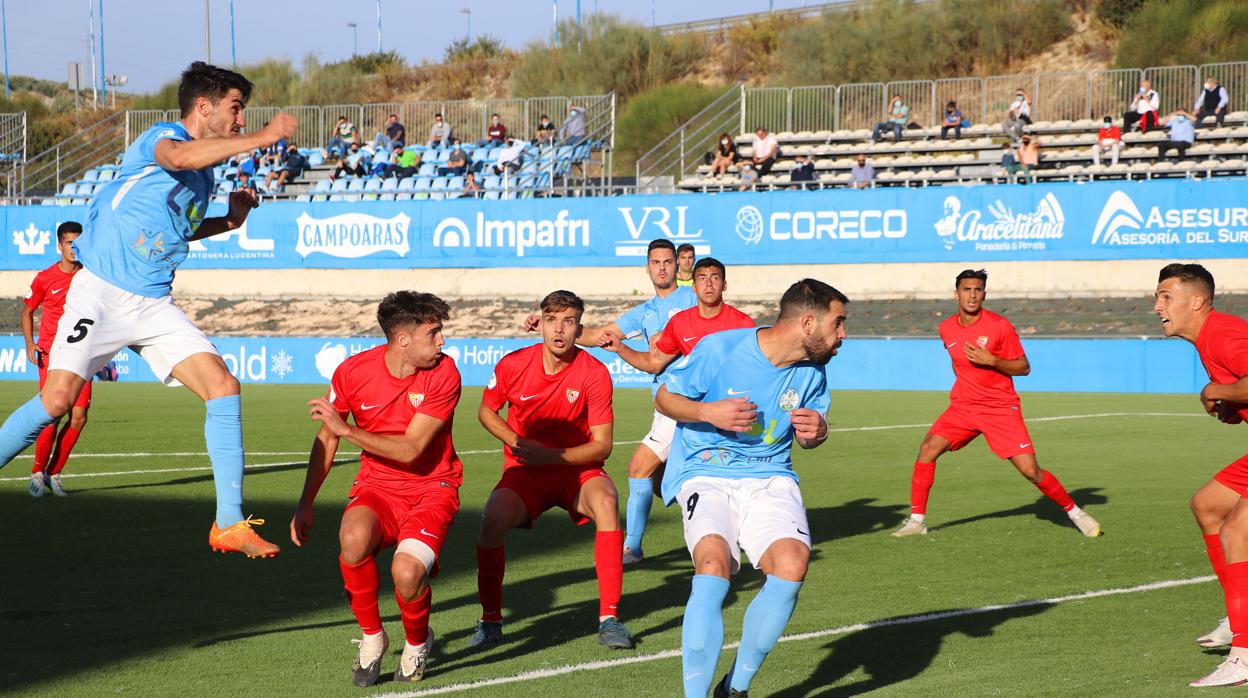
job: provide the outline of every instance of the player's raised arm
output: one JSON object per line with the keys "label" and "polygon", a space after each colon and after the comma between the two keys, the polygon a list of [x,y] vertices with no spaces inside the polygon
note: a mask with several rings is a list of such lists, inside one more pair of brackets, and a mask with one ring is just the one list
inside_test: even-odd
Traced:
{"label": "player's raised arm", "polygon": [[[327,425],[322,424],[313,442],[310,452],[304,486],[295,515],[291,522],[291,540],[297,546],[301,546],[309,537],[314,515],[313,503],[330,470],[340,442],[339,437],[333,433]],[[335,411],[341,421],[346,414],[340,414]]]}
{"label": "player's raised arm", "polygon": [[624,344],[623,337],[609,330],[602,333],[598,346],[608,351],[615,353],[628,364],[641,371],[652,374],[659,374],[676,358],[677,354],[670,354],[659,349],[657,341],[652,341],[648,352],[639,352]]}
{"label": "player's raised arm", "polygon": [[280,113],[273,117],[263,129],[250,133],[238,133],[244,126],[243,113],[246,98],[236,89],[232,89],[214,105],[208,97],[197,97],[191,108],[200,111],[203,116],[211,122],[224,122],[226,134],[199,134],[192,140],[179,140],[167,138],[158,141],[154,148],[154,161],[163,169],[175,171],[198,170],[214,166],[226,160],[237,153],[266,148],[282,139],[292,139],[298,129],[298,121],[290,114]]}

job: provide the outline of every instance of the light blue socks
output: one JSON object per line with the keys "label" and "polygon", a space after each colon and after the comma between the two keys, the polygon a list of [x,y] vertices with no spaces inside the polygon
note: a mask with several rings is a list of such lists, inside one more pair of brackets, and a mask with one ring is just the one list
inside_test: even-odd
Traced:
{"label": "light blue socks", "polygon": [[651,509],[653,496],[653,489],[652,478],[629,478],[629,496],[626,506],[626,536],[623,545],[637,555],[641,553],[643,536]]}
{"label": "light blue socks", "polygon": [[211,463],[216,493],[216,523],[219,528],[225,528],[242,520],[244,457],[241,424],[241,399],[238,394],[206,401],[205,439]]}
{"label": "light blue socks", "polygon": [[0,468],[7,464],[36,440],[40,431],[54,420],[43,407],[40,397],[36,395],[11,414],[0,427]]}
{"label": "light blue socks", "polygon": [[729,580],[711,575],[695,575],[692,580],[692,589],[685,610],[682,631],[682,664],[685,695],[706,698],[715,679],[716,666],[722,649],[724,632],[722,613],[722,605],[729,588]]}
{"label": "light blue socks", "polygon": [[743,692],[748,690],[751,681],[768,654],[778,641],[794,610],[802,582],[787,581],[774,576],[768,575],[763,587],[750,604],[744,617],[742,637],[730,681],[730,688]]}

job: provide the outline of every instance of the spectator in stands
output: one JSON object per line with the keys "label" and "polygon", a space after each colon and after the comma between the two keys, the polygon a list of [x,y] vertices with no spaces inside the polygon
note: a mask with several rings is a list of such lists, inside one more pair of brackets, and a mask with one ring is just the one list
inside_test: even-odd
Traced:
{"label": "spectator in stands", "polygon": [[1229,94],[1225,87],[1219,85],[1215,77],[1207,76],[1203,89],[1198,96],[1192,111],[1196,113],[1194,124],[1196,128],[1200,128],[1202,120],[1208,116],[1215,116],[1216,127],[1223,126],[1229,99]]}
{"label": "spectator in stands", "polygon": [[1151,84],[1149,80],[1142,80],[1137,92],[1124,116],[1123,133],[1130,133],[1133,127],[1138,125],[1142,133],[1147,133],[1151,129],[1157,128],[1158,120],[1159,96],[1157,92],[1151,89]]}
{"label": "spectator in stands", "polygon": [[1166,118],[1162,125],[1169,130],[1169,141],[1158,144],[1158,160],[1163,159],[1169,150],[1174,149],[1178,151],[1178,159],[1185,157],[1186,152],[1193,144],[1196,138],[1194,120],[1191,114],[1181,109],[1174,112]]}
{"label": "spectator in stands", "polygon": [[572,105],[569,109],[569,115],[556,134],[557,141],[562,145],[574,146],[586,141],[586,119],[584,110],[580,106]]}
{"label": "spectator in stands", "polygon": [[391,151],[396,145],[402,147],[405,143],[405,127],[399,122],[397,114],[392,113],[388,116],[387,120],[382,129],[376,133],[373,144],[375,149],[379,151]]}
{"label": "spectator in stands", "polygon": [[1106,115],[1103,120],[1103,124],[1098,133],[1097,141],[1092,147],[1092,155],[1094,164],[1099,166],[1103,153],[1111,153],[1111,166],[1117,166],[1121,147],[1121,130],[1113,122],[1112,116]]}
{"label": "spectator in stands", "polygon": [[236,179],[243,174],[254,176],[256,169],[256,163],[253,153],[248,152],[236,154],[231,160],[232,165],[238,169],[226,177],[228,179]]}
{"label": "spectator in stands", "polygon": [[901,95],[894,95],[890,102],[886,120],[876,124],[871,135],[871,143],[877,142],[885,130],[892,130],[894,143],[900,142],[903,130],[909,122],[910,107],[903,102]]}
{"label": "spectator in stands", "polygon": [[249,189],[253,192],[256,192],[257,188],[252,173],[239,170],[235,190]]}
{"label": "spectator in stands", "polygon": [[717,179],[727,172],[729,168],[736,164],[740,157],[737,151],[735,142],[731,135],[725,132],[720,135],[711,165],[711,171]]}
{"label": "spectator in stands", "polygon": [[751,165],[751,163],[747,162],[742,164],[740,174],[740,183],[738,187],[738,191],[750,191],[754,190],[757,184],[759,176],[757,172]]}
{"label": "spectator in stands", "polygon": [[1018,162],[1016,158],[1010,142],[1006,142],[1002,144],[1002,156],[1000,164],[1004,170],[1007,178],[1012,180],[1018,169]]}
{"label": "spectator in stands", "polygon": [[510,137],[507,141],[507,146],[499,155],[497,162],[494,167],[494,171],[496,175],[501,175],[506,172],[515,173],[520,169],[523,163],[523,156],[525,145],[523,142]]}
{"label": "spectator in stands", "polygon": [[962,126],[963,116],[957,107],[956,102],[951,100],[947,104],[943,115],[940,136],[942,140],[947,138],[947,133],[951,128],[955,133],[955,139],[960,139]]}
{"label": "spectator in stands", "polygon": [[1040,155],[1040,140],[1037,136],[1024,133],[1016,150],[1015,157],[1017,162],[1015,171],[1010,174],[1016,174],[1021,173],[1034,183],[1036,178],[1036,171],[1039,167]]}
{"label": "spectator in stands", "polygon": [[327,148],[329,156],[335,158],[341,158],[349,147],[358,142],[358,133],[354,124],[349,121],[346,115],[339,117],[338,121],[333,130]]}
{"label": "spectator in stands", "polygon": [[853,189],[864,189],[873,187],[876,175],[875,168],[867,163],[865,154],[858,154],[855,165],[851,167],[850,173],[851,177],[849,187]]}
{"label": "spectator in stands", "polygon": [[450,146],[453,135],[453,129],[449,124],[445,122],[441,113],[437,113],[434,117],[434,123],[430,130],[430,138],[429,147],[435,148]]}
{"label": "spectator in stands", "polygon": [[556,127],[547,114],[542,114],[539,119],[539,123],[536,130],[536,136],[532,144],[536,145],[549,144],[553,142],[554,136],[556,131]]}
{"label": "spectator in stands", "polygon": [[505,126],[502,122],[499,114],[495,113],[490,116],[490,123],[487,128],[487,139],[483,145],[494,146],[505,144],[507,137],[507,130]]}
{"label": "spectator in stands", "polygon": [[421,162],[421,157],[419,152],[413,149],[409,150],[404,148],[397,158],[392,158],[393,164],[391,171],[391,175],[399,179],[415,176],[418,172]]}
{"label": "spectator in stands", "polygon": [[1022,88],[1016,90],[1014,99],[1007,111],[1007,118],[1002,124],[1003,132],[1011,137],[1011,141],[1016,144],[1021,140],[1025,128],[1032,123],[1030,98]]}
{"label": "spectator in stands", "polygon": [[439,167],[439,176],[462,176],[468,169],[469,165],[467,153],[463,149],[460,144],[459,140],[455,140],[453,149],[448,157],[447,166]]}
{"label": "spectator in stands", "polygon": [[696,249],[691,243],[682,243],[676,248],[677,256],[677,269],[676,276],[677,284],[681,286],[693,286],[693,269],[696,259]]}
{"label": "spectator in stands", "polygon": [[[283,160],[287,145],[286,139],[282,138],[275,143],[265,148],[262,154],[262,162],[272,168],[279,166]],[[268,122],[265,122],[264,126],[268,127]]]}
{"label": "spectator in stands", "polygon": [[481,189],[476,180],[474,172],[466,171],[462,196],[466,198],[480,198],[482,194]]}
{"label": "spectator in stands", "polygon": [[400,144],[396,144],[388,154],[379,154],[373,161],[371,174],[376,177],[384,179],[390,177],[397,166],[398,161],[404,151],[404,147]]}
{"label": "spectator in stands", "polygon": [[352,143],[346,155],[340,159],[330,177],[331,182],[343,174],[364,177],[369,171],[369,163],[366,158],[366,152],[361,149],[359,143]]}
{"label": "spectator in stands", "polygon": [[267,175],[264,185],[265,191],[273,191],[273,182],[276,178],[277,190],[283,190],[285,185],[301,177],[308,164],[307,158],[298,150],[297,144],[292,142],[288,146],[282,163]]}
{"label": "spectator in stands", "polygon": [[773,134],[769,133],[766,128],[760,126],[756,129],[752,144],[752,154],[751,158],[754,172],[758,178],[769,174],[780,152],[778,141]]}
{"label": "spectator in stands", "polygon": [[815,169],[814,165],[805,154],[798,154],[795,159],[795,163],[790,172],[791,189],[813,189],[817,188],[815,184]]}

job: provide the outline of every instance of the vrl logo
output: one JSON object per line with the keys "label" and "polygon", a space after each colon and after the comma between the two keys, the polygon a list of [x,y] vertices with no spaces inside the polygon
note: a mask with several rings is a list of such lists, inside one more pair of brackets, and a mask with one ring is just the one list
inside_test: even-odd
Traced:
{"label": "vrl logo", "polygon": [[616,256],[645,256],[650,240],[662,236],[678,244],[687,242],[695,245],[696,254],[701,257],[710,253],[710,245],[701,244],[703,232],[701,228],[689,233],[686,223],[687,206],[663,207],[641,206],[639,219],[635,216],[633,207],[618,207],[631,239],[618,242],[616,248]]}

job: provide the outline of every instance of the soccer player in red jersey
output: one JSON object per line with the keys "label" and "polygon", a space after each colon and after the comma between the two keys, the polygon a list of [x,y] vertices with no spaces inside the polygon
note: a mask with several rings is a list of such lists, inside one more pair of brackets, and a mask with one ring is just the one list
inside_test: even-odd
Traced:
{"label": "soccer player in red jersey", "polygon": [[[487,431],[504,444],[503,474],[486,503],[477,541],[478,589],[483,612],[469,644],[480,649],[502,641],[502,585],[505,567],[505,534],[517,527],[529,528],[544,511],[556,506],[566,510],[577,525],[593,520],[596,530],[594,557],[600,596],[598,641],[611,649],[633,648],[632,635],[616,616],[621,595],[623,534],[619,526],[616,488],[603,468],[613,446],[612,384],[608,368],[574,343],[582,330],[583,301],[571,291],[552,291],[541,301],[541,343],[508,354],[499,361],[482,397],[477,416]],[[508,411],[505,419],[499,414],[505,405]]]}
{"label": "soccer player in red jersey", "polygon": [[[1213,309],[1215,286],[1212,274],[1199,264],[1170,264],[1160,271],[1154,308],[1161,319],[1165,337],[1178,336],[1194,344],[1210,381],[1201,391],[1200,398],[1204,410],[1227,424],[1241,424],[1248,416],[1248,321]],[[1212,673],[1190,683],[1194,688],[1248,684],[1248,502],[1248,455],[1223,468],[1191,497],[1191,507],[1202,531],[1209,560],[1223,589],[1228,615],[1215,630],[1196,641],[1204,647],[1232,646],[1228,657]]]}
{"label": "soccer player in red jersey", "polygon": [[[57,227],[57,246],[61,256],[57,262],[39,273],[32,282],[20,319],[28,359],[37,366],[41,391],[47,379],[48,357],[64,307],[67,291],[75,275],[82,267],[71,244],[83,231],[81,224],[69,220]],[[67,497],[60,475],[86,423],[92,395],[92,381],[86,380],[72,407],[68,423],[58,431],[59,419],[46,426],[37,437],[29,492],[32,497],[43,497],[49,487],[56,496]],[[42,308],[37,343],[33,337],[35,311]]]}
{"label": "soccer player in red jersey", "polygon": [[1064,510],[1081,533],[1089,537],[1100,536],[1100,525],[1076,504],[1056,477],[1039,466],[1032,441],[1022,417],[1019,398],[1013,386],[1013,377],[1028,375],[1030,367],[1017,333],[1007,319],[982,307],[986,294],[987,272],[967,269],[956,276],[955,287],[960,312],[939,324],[939,334],[951,358],[956,379],[950,395],[950,405],[932,426],[921,445],[918,458],[914,465],[911,487],[911,515],[893,537],[927,534],[926,512],[929,493],[934,480],[936,460],[944,453],[962,448],[983,433],[993,454],[1011,462],[1025,478]]}
{"label": "soccer player in red jersey", "polygon": [[453,415],[461,393],[461,377],[452,359],[441,353],[443,324],[450,314],[447,303],[432,294],[401,291],[388,295],[378,306],[378,319],[388,342],[349,358],[335,370],[328,396],[310,401],[311,418],[322,423],[310,453],[304,489],[291,525],[291,540],[299,547],[307,540],[313,521],[313,502],[332,465],[341,438],[362,449],[360,470],[352,487],[339,530],[340,566],[350,606],[363,632],[352,681],[363,688],[376,682],[389,644],[378,607],[379,573],[375,555],[384,548],[397,546],[390,566],[406,641],[394,681],[411,683],[422,679],[434,637],[429,625],[431,598],[429,579],[437,573],[437,559],[459,505],[458,489],[462,481],[462,464],[452,444]]}

